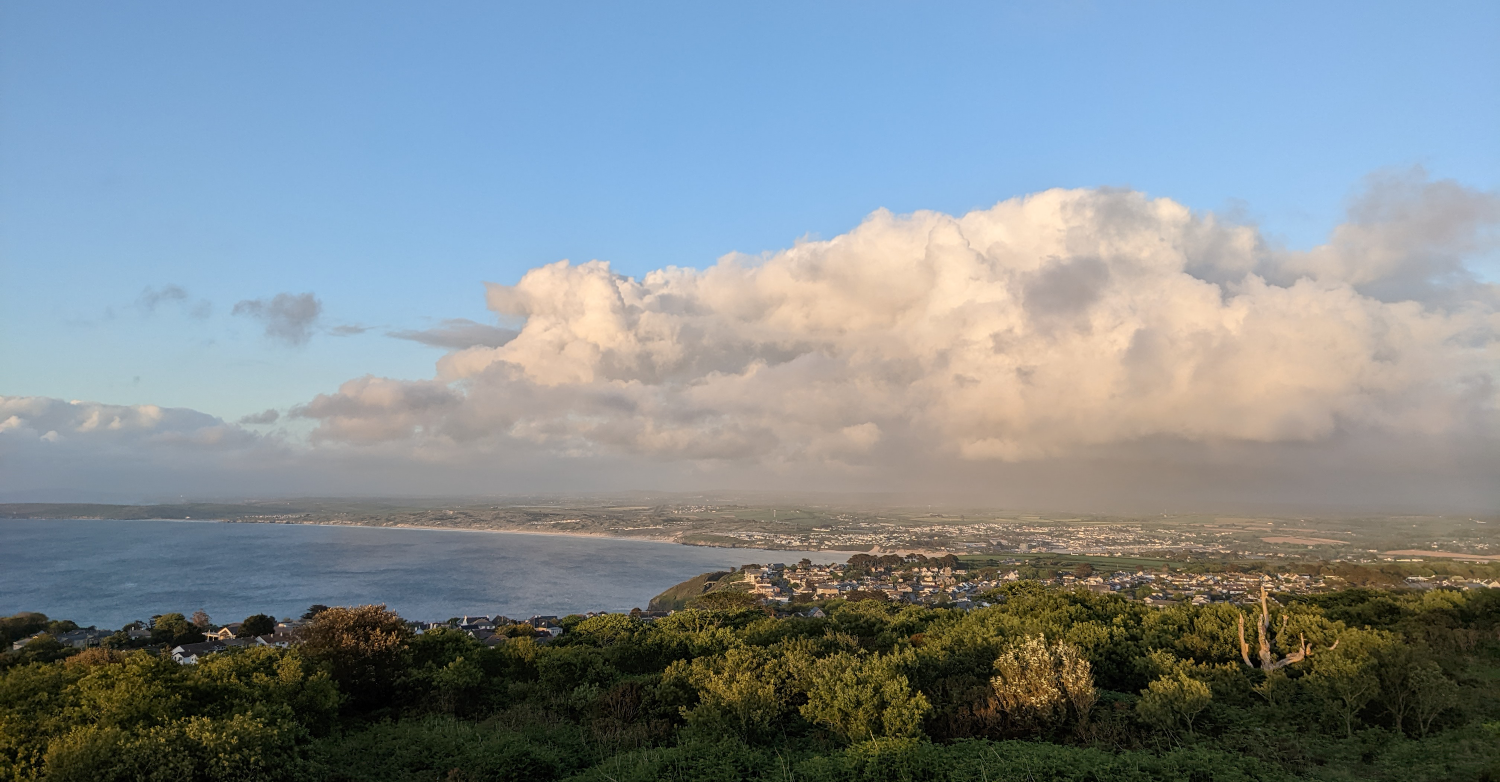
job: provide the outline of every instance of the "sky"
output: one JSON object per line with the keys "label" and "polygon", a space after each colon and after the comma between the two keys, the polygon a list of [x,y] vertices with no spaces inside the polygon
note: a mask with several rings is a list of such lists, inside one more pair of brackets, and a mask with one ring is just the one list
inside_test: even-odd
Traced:
{"label": "sky", "polygon": [[1496,386],[1500,132],[1500,8],[1491,3],[1098,3],[490,5],[262,4],[252,7],[65,3],[0,5],[0,499],[739,488],[921,491],[1053,507],[1274,502],[1401,508],[1500,506]]}

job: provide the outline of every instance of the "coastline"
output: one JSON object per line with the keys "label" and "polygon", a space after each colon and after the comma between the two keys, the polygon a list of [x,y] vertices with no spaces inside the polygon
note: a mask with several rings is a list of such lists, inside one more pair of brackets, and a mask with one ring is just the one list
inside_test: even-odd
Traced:
{"label": "coastline", "polygon": [[[348,527],[437,531],[470,532],[521,535],[601,539],[658,543],[698,548],[773,552],[787,554],[808,554],[850,555],[860,552],[828,549],[782,549],[686,542],[673,538],[617,535],[604,532],[583,532],[499,529],[480,527],[453,527],[406,524],[363,524],[359,523],[258,521],[220,519],[204,521],[217,521],[221,523],[283,525],[296,526]],[[939,556],[946,552],[934,552]]]}
{"label": "coastline", "polygon": [[[407,618],[438,620],[457,615],[559,616],[592,611],[622,612],[647,606],[652,597],[686,579],[751,563],[795,562],[803,555],[764,551],[672,546],[665,540],[647,540],[651,545],[632,545],[610,535],[429,535],[433,527],[389,525],[390,533],[365,531],[362,524],[308,524],[306,529],[273,529],[264,525],[233,527],[206,517],[190,519],[157,519],[134,525],[108,519],[15,519],[0,525],[0,615],[32,610],[100,627],[117,627],[153,613],[202,609],[221,620],[261,613],[296,617],[310,604],[353,605],[383,603]],[[226,578],[226,561],[236,576]]]}
{"label": "coastline", "polygon": [[126,523],[140,521],[187,523],[249,524],[272,526],[298,526],[475,533],[548,537],[565,537],[640,542],[709,549],[737,550],[786,554],[851,554],[855,552],[807,549],[773,549],[744,546],[730,546],[684,542],[672,538],[623,536],[600,532],[582,532],[498,529],[479,527],[454,527],[405,524],[374,524],[330,522],[258,521],[218,518],[186,519],[110,519],[81,517],[69,519],[0,519],[0,521],[110,521]]}

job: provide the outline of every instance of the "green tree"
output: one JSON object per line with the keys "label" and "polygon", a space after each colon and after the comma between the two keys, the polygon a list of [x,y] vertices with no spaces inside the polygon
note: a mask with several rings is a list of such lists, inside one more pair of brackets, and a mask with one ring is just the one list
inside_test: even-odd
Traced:
{"label": "green tree", "polygon": [[180,613],[169,613],[158,616],[153,623],[151,637],[151,643],[165,645],[170,648],[175,646],[203,641],[206,637],[196,626],[192,624]]}
{"label": "green tree", "polygon": [[1345,727],[1347,737],[1353,737],[1353,728],[1361,711],[1380,694],[1380,683],[1375,673],[1375,660],[1367,650],[1368,644],[1348,643],[1337,649],[1315,656],[1313,672],[1303,679],[1304,683]]}
{"label": "green tree", "polygon": [[0,665],[23,665],[32,663],[51,662],[63,659],[74,652],[73,648],[63,644],[49,634],[43,634],[31,640],[19,650],[12,651],[0,658]]}
{"label": "green tree", "polygon": [[411,631],[402,619],[383,605],[332,608],[319,613],[299,631],[302,652],[311,659],[328,666],[331,675],[356,708],[368,708],[389,703],[394,689],[407,669]]}
{"label": "green tree", "polygon": [[932,710],[926,695],[914,691],[901,669],[916,661],[910,650],[901,654],[862,656],[840,653],[819,660],[811,672],[806,704],[801,709],[802,715],[810,721],[828,728],[850,743],[884,737],[897,738],[920,736],[922,719]]}
{"label": "green tree", "polygon": [[1173,735],[1180,728],[1193,735],[1193,724],[1198,714],[1208,707],[1212,699],[1212,692],[1206,684],[1191,677],[1183,669],[1151,681],[1137,705],[1138,714],[1151,726]]}
{"label": "green tree", "polygon": [[441,709],[450,713],[458,711],[466,704],[474,700],[478,690],[484,679],[484,670],[475,662],[461,655],[434,672],[431,677],[433,692]]}
{"label": "green tree", "polygon": [[733,610],[740,610],[754,608],[759,605],[759,599],[748,592],[736,589],[725,589],[709,592],[686,601],[688,607],[714,611]]}
{"label": "green tree", "polygon": [[255,614],[244,619],[237,635],[242,638],[263,636],[273,634],[276,627],[276,620],[272,616],[264,614]]}
{"label": "green tree", "polygon": [[11,616],[0,618],[0,644],[4,645],[0,651],[7,650],[13,642],[41,631],[47,627],[48,619],[45,614],[30,612],[22,612]]}
{"label": "green tree", "polygon": [[1420,681],[1417,672],[1421,667],[1424,653],[1405,643],[1393,643],[1377,651],[1374,668],[1379,685],[1381,700],[1392,718],[1394,727],[1400,732],[1407,733],[1406,723],[1415,702]]}
{"label": "green tree", "polygon": [[1431,661],[1425,661],[1417,665],[1412,677],[1413,682],[1412,697],[1412,714],[1416,721],[1419,734],[1425,737],[1435,719],[1448,709],[1457,704],[1458,698],[1458,687],[1442,673],[1441,668]]}
{"label": "green tree", "polygon": [[799,678],[812,664],[811,657],[799,652],[776,654],[766,649],[754,647],[735,647],[721,655],[674,662],[665,675],[668,681],[683,679],[697,692],[698,704],[680,709],[684,719],[705,736],[732,734],[747,742],[752,742],[768,737],[792,710],[791,700]]}

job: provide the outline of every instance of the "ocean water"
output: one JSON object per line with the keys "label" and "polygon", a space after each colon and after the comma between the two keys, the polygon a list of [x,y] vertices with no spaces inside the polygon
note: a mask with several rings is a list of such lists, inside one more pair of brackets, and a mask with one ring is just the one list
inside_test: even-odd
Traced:
{"label": "ocean water", "polygon": [[[206,611],[215,622],[226,623],[257,613],[296,617],[313,604],[344,605],[383,603],[406,618],[439,621],[458,615],[501,614],[514,618],[644,608],[651,598],[672,585],[702,573],[750,563],[792,562],[809,553],[698,547],[661,542],[472,531],[149,520],[0,520],[0,616],[32,610],[85,625],[113,628],[160,613]],[[848,556],[810,554],[818,562]]]}

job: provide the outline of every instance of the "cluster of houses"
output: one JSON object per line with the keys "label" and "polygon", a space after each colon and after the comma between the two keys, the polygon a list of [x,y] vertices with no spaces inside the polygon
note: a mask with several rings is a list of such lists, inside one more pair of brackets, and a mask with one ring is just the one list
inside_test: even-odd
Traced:
{"label": "cluster of houses", "polygon": [[[959,609],[983,605],[981,594],[1020,579],[1019,571],[974,573],[949,566],[910,564],[857,568],[842,564],[812,565],[805,560],[800,564],[745,565],[739,573],[751,593],[766,603],[787,603],[838,598],[882,596],[894,602],[948,605]],[[1064,574],[1044,582],[1067,589],[1083,589],[1098,593],[1117,593],[1159,608],[1186,603],[1200,605],[1219,602],[1241,603],[1256,600],[1263,585],[1275,592],[1312,593],[1345,586],[1340,580],[1313,575],[1293,573],[1268,574],[1260,573],[1156,573],[1122,570],[1104,574]],[[1500,582],[1415,576],[1406,580],[1414,588],[1500,588]]]}
{"label": "cluster of houses", "polygon": [[[240,637],[241,623],[233,623],[205,631],[206,641],[178,645],[169,650],[173,660],[183,664],[195,664],[202,656],[232,648],[268,646],[284,648],[295,642],[294,631],[300,622],[285,621],[277,624],[273,633],[258,636]],[[130,641],[145,641],[151,637],[151,632],[144,622],[135,622],[117,631],[99,629],[93,626],[59,633],[40,632],[12,643],[12,651],[18,651],[30,643],[43,637],[50,636],[63,645],[79,649],[101,646],[106,639],[121,633]]]}
{"label": "cluster of houses", "polygon": [[173,660],[182,664],[196,664],[201,657],[232,648],[242,648],[260,646],[286,648],[294,642],[294,637],[289,635],[268,635],[256,637],[213,639],[202,642],[178,645],[169,650]]}
{"label": "cluster of houses", "polygon": [[286,648],[296,642],[296,629],[302,625],[301,621],[286,620],[277,623],[271,634],[242,636],[243,625],[237,621],[205,632],[206,641],[175,646],[170,651],[173,660],[182,664],[196,664],[201,657],[233,648],[263,647]]}
{"label": "cluster of houses", "polygon": [[55,634],[40,632],[12,642],[12,651],[19,651],[31,642],[44,636],[51,635],[57,641],[65,646],[81,649],[99,645],[106,638],[114,634],[113,630],[100,630],[91,626]]}
{"label": "cluster of houses", "polygon": [[919,567],[900,573],[882,573],[854,577],[849,574],[849,565],[815,565],[805,561],[793,567],[778,563],[765,566],[747,565],[741,569],[742,577],[749,586],[749,591],[769,603],[786,603],[846,597],[852,592],[879,593],[892,601],[911,602],[957,602],[968,599],[971,593],[978,591],[967,579],[968,571],[949,567]]}
{"label": "cluster of houses", "polygon": [[[466,616],[444,622],[408,622],[414,633],[420,634],[439,628],[460,630],[487,646],[497,646],[517,637],[530,637],[542,644],[563,633],[559,617],[538,615],[526,620],[512,620],[503,616]],[[516,632],[523,628],[525,632]],[[588,616],[597,615],[591,612]]]}
{"label": "cluster of houses", "polygon": [[1480,589],[1500,589],[1500,580],[1492,579],[1470,579],[1460,576],[1435,576],[1431,577],[1419,576],[1410,576],[1405,579],[1407,587],[1419,589],[1433,589],[1442,588],[1467,590]]}
{"label": "cluster of houses", "polygon": [[[527,620],[512,620],[502,616],[464,616],[447,622],[408,622],[414,633],[420,634],[439,627],[459,630],[489,646],[495,646],[517,637],[528,636],[541,644],[563,633],[558,616],[534,616]],[[296,631],[306,622],[294,620],[285,620],[275,624],[273,632],[260,635],[244,635],[242,623],[237,622],[205,630],[205,641],[176,645],[168,652],[174,661],[187,665],[195,664],[208,655],[236,648],[263,647],[286,648],[298,642]],[[93,626],[55,634],[40,632],[14,642],[11,650],[19,650],[37,639],[50,635],[62,644],[80,649],[98,646],[117,632],[110,630],[100,630]],[[151,630],[143,622],[135,622],[119,631],[132,641],[144,641],[151,637]],[[515,631],[521,627],[527,628],[525,633]]]}

